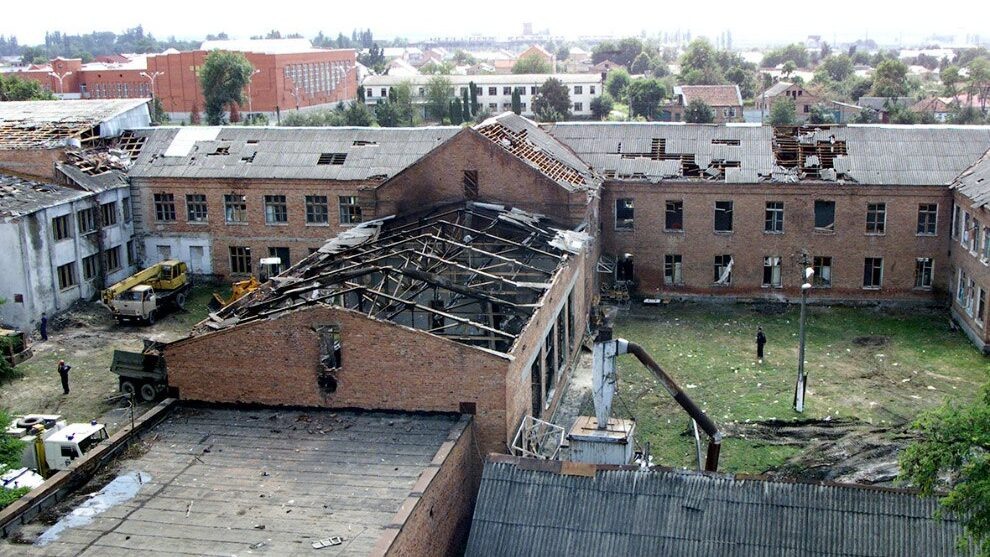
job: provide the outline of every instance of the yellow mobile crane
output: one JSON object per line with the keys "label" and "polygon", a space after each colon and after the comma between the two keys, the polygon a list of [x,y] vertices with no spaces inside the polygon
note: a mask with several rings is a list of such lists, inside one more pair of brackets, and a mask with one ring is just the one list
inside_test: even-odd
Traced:
{"label": "yellow mobile crane", "polygon": [[192,286],[186,263],[176,260],[165,260],[138,272],[102,291],[102,301],[111,311],[118,322],[130,319],[142,320],[150,324],[154,323],[159,312],[170,304],[179,308],[183,307],[189,290]]}

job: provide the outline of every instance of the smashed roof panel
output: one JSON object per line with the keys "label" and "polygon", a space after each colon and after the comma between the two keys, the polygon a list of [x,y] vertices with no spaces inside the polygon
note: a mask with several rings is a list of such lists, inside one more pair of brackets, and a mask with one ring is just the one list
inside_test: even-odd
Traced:
{"label": "smashed roof panel", "polygon": [[[460,127],[392,128],[356,128],[348,127],[314,128],[233,127],[211,128],[209,134],[195,137],[186,133],[187,128],[168,127],[134,130],[134,138],[146,138],[129,175],[140,178],[247,178],[280,179],[369,180],[384,181],[415,162],[458,132]],[[338,163],[319,164],[325,154],[339,154]]]}
{"label": "smashed roof panel", "polygon": [[475,130],[510,153],[537,169],[552,180],[569,189],[595,189],[601,184],[601,180],[589,166],[570,150],[529,120],[511,112],[507,112],[491,118],[475,126]]}
{"label": "smashed roof panel", "polygon": [[473,204],[442,208],[425,215],[412,215],[369,222],[341,234],[319,250],[254,293],[215,314],[199,325],[199,333],[278,316],[288,311],[315,304],[342,307],[459,342],[501,353],[510,353],[517,338],[530,319],[569,253],[583,252],[586,237],[574,232],[554,230],[543,216],[497,205]]}
{"label": "smashed roof panel", "polygon": [[623,122],[619,123],[564,123],[551,125],[547,132],[571,148],[608,179],[659,181],[693,179],[732,183],[821,181],[873,185],[947,185],[990,147],[990,126],[904,126],[882,125],[816,126],[703,125]]}
{"label": "smashed roof panel", "polygon": [[978,161],[956,178],[951,187],[970,199],[975,207],[990,207],[990,150],[988,150]]}
{"label": "smashed roof panel", "polygon": [[22,178],[0,174],[0,217],[6,218],[17,217],[33,213],[39,210],[85,197],[89,193],[58,185],[23,179]]}
{"label": "smashed roof panel", "polygon": [[116,137],[127,127],[146,126],[151,122],[147,106],[149,99],[115,99],[109,100],[16,101],[0,102],[0,149],[21,149],[53,146],[74,139],[83,143],[100,138]]}

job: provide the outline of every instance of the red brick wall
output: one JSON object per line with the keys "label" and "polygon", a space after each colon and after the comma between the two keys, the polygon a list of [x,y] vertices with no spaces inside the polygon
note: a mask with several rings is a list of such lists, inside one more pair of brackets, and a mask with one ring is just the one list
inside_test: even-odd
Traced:
{"label": "red brick wall", "polygon": [[474,436],[473,426],[469,421],[461,431],[461,423],[439,450],[430,466],[422,473],[410,496],[403,505],[384,535],[380,537],[371,555],[408,556],[439,556],[460,555],[466,545],[483,464]]}
{"label": "red brick wall", "polygon": [[45,180],[51,180],[55,178],[54,166],[55,162],[64,162],[66,158],[64,149],[39,149],[9,150],[0,150],[0,172]]}
{"label": "red brick wall", "polygon": [[[173,343],[166,348],[170,385],[178,388],[181,399],[219,402],[416,411],[460,412],[462,402],[475,403],[479,443],[485,452],[506,452],[505,379],[509,366],[508,358],[384,321],[378,321],[348,310],[314,306],[271,320],[264,320]],[[317,384],[319,353],[318,338],[312,327],[337,323],[342,328],[342,368],[336,375],[338,385],[335,393],[325,394]]]}
{"label": "red brick wall", "polygon": [[[344,182],[321,180],[276,181],[148,179],[135,178],[133,182],[141,198],[139,205],[143,213],[144,228],[147,233],[158,236],[199,234],[209,233],[212,244],[211,256],[214,274],[224,277],[231,275],[228,246],[251,247],[253,263],[257,267],[259,257],[267,257],[269,247],[288,247],[293,265],[305,257],[311,248],[317,248],[343,230],[339,217],[339,196],[357,196],[359,189],[372,186],[370,182]],[[247,195],[248,224],[225,224],[224,199],[225,194]],[[322,195],[328,197],[329,225],[306,224],[306,195]],[[264,195],[286,195],[288,224],[265,224]],[[177,221],[164,223],[155,221],[154,197],[155,193],[173,193],[175,201]],[[206,194],[208,206],[208,223],[190,223],[187,219],[186,194]],[[185,254],[173,254],[179,258]],[[369,206],[366,213],[373,209]]]}
{"label": "red brick wall", "polygon": [[[725,295],[759,297],[776,295],[799,296],[801,267],[796,256],[805,248],[811,256],[832,256],[832,288],[819,290],[816,296],[834,299],[907,299],[932,300],[933,292],[913,289],[915,257],[934,257],[935,291],[946,290],[948,263],[944,246],[949,233],[951,196],[947,188],[900,186],[884,187],[826,184],[727,185],[722,183],[658,184],[611,182],[605,188],[601,209],[603,253],[613,254],[633,253],[638,289],[643,295]],[[820,199],[836,201],[836,230],[834,234],[814,233],[814,201]],[[918,204],[939,203],[938,234],[934,237],[916,236]],[[866,235],[866,204],[885,201],[887,208],[886,235],[877,236]],[[865,257],[884,257],[883,289],[863,290],[862,282]],[[766,201],[784,201],[784,234],[764,234],[764,214]],[[682,254],[684,286],[673,288],[663,284],[664,254]],[[783,289],[762,288],[763,256],[781,256]],[[713,286],[714,256],[731,253],[735,261],[731,287]],[[714,233],[714,204],[723,200],[734,201],[732,234]],[[634,198],[634,230],[614,230],[615,199]],[[666,200],[684,201],[684,232],[664,232]]]}
{"label": "red brick wall", "polygon": [[[960,238],[951,239],[947,233],[945,240],[949,241],[950,264],[948,280],[952,315],[964,328],[976,345],[990,355],[990,301],[990,260],[982,258],[983,248],[983,229],[990,226],[990,211],[985,207],[975,208],[971,200],[955,191],[953,201],[961,209],[980,221],[979,241],[979,249],[976,254],[960,244]],[[962,269],[968,277],[976,281],[977,289],[983,289],[987,298],[987,316],[981,323],[977,318],[978,290],[973,295],[974,299],[972,315],[957,300],[957,269]],[[951,227],[951,214],[946,220]],[[971,235],[977,231],[970,231]]]}

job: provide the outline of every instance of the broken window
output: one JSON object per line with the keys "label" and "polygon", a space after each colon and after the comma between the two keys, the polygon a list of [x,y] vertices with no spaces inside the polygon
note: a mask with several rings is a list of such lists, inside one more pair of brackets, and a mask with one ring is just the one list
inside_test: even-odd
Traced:
{"label": "broken window", "polygon": [[781,288],[781,258],[778,256],[766,256],[764,260],[763,279],[762,286],[766,287],[777,288]]}
{"label": "broken window", "polygon": [[953,205],[953,216],[951,236],[954,240],[959,237],[959,228],[961,223],[960,218],[960,207],[957,205]]}
{"label": "broken window", "polygon": [[264,195],[264,204],[266,224],[286,224],[288,220],[287,217],[287,204],[285,195]]}
{"label": "broken window", "polygon": [[974,216],[972,223],[972,228],[970,244],[969,249],[974,255],[978,252],[980,239],[981,222]]}
{"label": "broken window", "polygon": [[468,200],[476,200],[479,196],[479,189],[478,170],[463,170],[463,186],[465,198]]}
{"label": "broken window", "polygon": [[561,308],[561,312],[558,313],[556,325],[557,336],[557,348],[556,346],[558,370],[562,370],[565,369],[568,354],[568,350],[566,346],[566,328],[565,330],[566,315],[563,308]]}
{"label": "broken window", "polygon": [[667,286],[676,286],[683,285],[682,272],[682,256],[678,254],[670,254],[665,255],[664,266],[664,281]]}
{"label": "broken window", "polygon": [[286,247],[268,247],[268,256],[274,258],[278,258],[280,262],[278,267],[275,271],[275,274],[279,274],[291,266],[290,257],[290,248]]}
{"label": "broken window", "polygon": [[983,243],[982,254],[981,259],[985,262],[990,261],[990,227],[984,227],[983,232]]}
{"label": "broken window", "polygon": [[919,204],[918,217],[917,234],[920,235],[932,236],[936,235],[937,229],[937,204]]}
{"label": "broken window", "polygon": [[98,272],[98,254],[93,254],[82,259],[83,275],[83,280],[89,280],[95,277]]}
{"label": "broken window", "polygon": [[54,240],[57,241],[69,238],[71,234],[69,219],[68,214],[52,218],[52,231]]}
{"label": "broken window", "polygon": [[831,268],[832,258],[827,256],[815,256],[813,259],[813,263],[812,267],[814,271],[813,282],[814,287],[825,288],[831,287]]}
{"label": "broken window", "polygon": [[109,273],[121,269],[120,250],[120,246],[115,246],[104,251],[104,255],[105,267]]}
{"label": "broken window", "polygon": [[357,196],[339,196],[339,216],[341,224],[357,224],[362,222],[362,213]]}
{"label": "broken window", "polygon": [[208,212],[206,195],[202,194],[186,194],[187,218],[188,222],[207,222]]}
{"label": "broken window", "polygon": [[987,291],[981,288],[980,287],[977,298],[977,307],[975,319],[980,323],[986,323],[987,305]]}
{"label": "broken window", "polygon": [[765,215],[765,232],[770,233],[783,233],[784,213],[784,202],[770,201],[766,202]]}
{"label": "broken window", "polygon": [[733,229],[733,201],[716,201],[715,206],[714,231],[719,232],[731,232]]}
{"label": "broken window", "polygon": [[224,194],[225,214],[225,223],[247,223],[247,217],[246,196],[235,194]]}
{"label": "broken window", "polygon": [[130,223],[132,219],[131,205],[129,197],[125,197],[121,199],[122,207],[123,219],[125,223]]}
{"label": "broken window", "polygon": [[683,201],[666,201],[665,208],[665,231],[683,231]]}
{"label": "broken window", "polygon": [[867,205],[866,234],[875,234],[879,235],[885,233],[886,211],[885,203],[872,203]]}
{"label": "broken window", "polygon": [[320,350],[320,367],[318,375],[318,385],[324,391],[330,393],[335,392],[337,388],[337,382],[335,372],[342,367],[342,345],[341,330],[338,325],[327,325],[316,328]]}
{"label": "broken window", "polygon": [[112,201],[101,205],[102,226],[106,227],[116,224],[117,220],[116,202]]}
{"label": "broken window", "polygon": [[71,262],[57,267],[57,271],[59,287],[62,290],[69,288],[77,284],[75,261]]}
{"label": "broken window", "polygon": [[615,270],[615,280],[621,282],[632,281],[634,277],[633,255],[626,253],[617,259]]}
{"label": "broken window", "polygon": [[916,258],[915,279],[914,287],[920,289],[931,289],[933,282],[933,258]]}
{"label": "broken window", "polygon": [[883,258],[867,257],[864,262],[863,288],[868,289],[879,289],[882,285],[883,263]]}
{"label": "broken window", "polygon": [[326,195],[312,195],[310,196],[305,196],[306,218],[306,224],[328,224],[328,200]]}
{"label": "broken window", "polygon": [[97,231],[97,228],[94,208],[89,208],[78,211],[77,216],[77,223],[80,234],[86,234]]}
{"label": "broken window", "polygon": [[321,153],[317,162],[317,165],[343,165],[347,157],[347,153]]}
{"label": "broken window", "polygon": [[555,348],[556,344],[555,340],[556,328],[552,327],[548,332],[544,344],[544,400],[548,406],[553,397],[554,389],[556,378],[556,359]]}
{"label": "broken window", "polygon": [[835,201],[816,200],[814,205],[815,229],[818,232],[829,232],[831,233],[835,231]]}
{"label": "broken window", "polygon": [[251,247],[233,246],[229,246],[230,269],[232,274],[249,274],[252,272],[251,251]]}
{"label": "broken window", "polygon": [[615,208],[615,229],[620,230],[633,229],[634,209],[634,200],[630,198],[623,198],[621,199],[616,199]]}
{"label": "broken window", "polygon": [[540,359],[537,355],[531,366],[531,391],[532,395],[531,406],[531,415],[538,418],[542,415],[542,390]]}
{"label": "broken window", "polygon": [[718,285],[731,285],[733,260],[731,255],[717,255],[714,259],[714,265],[713,282]]}
{"label": "broken window", "polygon": [[171,222],[176,220],[176,213],[173,193],[160,193],[153,196],[154,200],[155,214],[156,221],[161,222]]}
{"label": "broken window", "polygon": [[970,217],[969,213],[964,211],[962,221],[962,227],[960,235],[960,244],[964,247],[968,247],[970,235]]}

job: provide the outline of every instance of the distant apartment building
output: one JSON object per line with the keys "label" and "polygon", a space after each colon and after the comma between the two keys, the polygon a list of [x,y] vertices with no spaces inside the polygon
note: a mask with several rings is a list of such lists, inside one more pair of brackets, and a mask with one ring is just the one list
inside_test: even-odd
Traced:
{"label": "distant apartment building", "polygon": [[713,109],[714,117],[714,123],[743,122],[743,102],[738,86],[734,85],[717,85],[675,86],[673,90],[673,99],[661,107],[661,121],[683,122],[685,111],[692,101],[700,100]]}
{"label": "distant apartment building", "polygon": [[84,99],[159,98],[167,112],[175,119],[186,120],[194,110],[201,113],[206,109],[198,74],[209,51],[220,50],[243,53],[254,69],[249,86],[245,88],[241,113],[265,113],[277,118],[282,111],[332,105],[342,101],[350,101],[356,97],[357,78],[355,50],[332,50],[316,49],[305,39],[281,39],[277,40],[205,41],[198,50],[182,52],[171,49],[160,54],[141,55],[125,58],[123,62],[114,61],[83,64],[81,59],[55,58],[49,64],[14,70],[9,74],[39,82],[45,88],[64,98]]}
{"label": "distant apartment building", "polygon": [[785,81],[781,81],[776,83],[755,98],[755,109],[763,112],[765,118],[769,118],[773,106],[780,99],[789,98],[795,103],[795,116],[797,121],[802,122],[807,121],[810,116],[812,107],[824,100],[811,93],[802,85]]}
{"label": "distant apartment building", "polygon": [[[451,83],[458,98],[469,89],[469,85],[472,81],[478,88],[477,100],[483,109],[495,114],[511,110],[511,99],[513,90],[519,89],[522,106],[521,115],[533,117],[532,102],[542,84],[549,78],[557,79],[567,86],[572,104],[571,112],[574,117],[590,117],[592,113],[590,106],[593,99],[601,96],[603,88],[601,74],[507,74],[505,75],[455,75],[445,76]],[[368,76],[362,84],[365,94],[365,102],[372,107],[380,101],[388,98],[390,88],[408,82],[412,91],[412,99],[422,115],[427,101],[426,92],[429,82],[434,76],[428,75],[405,77],[385,76]]]}

